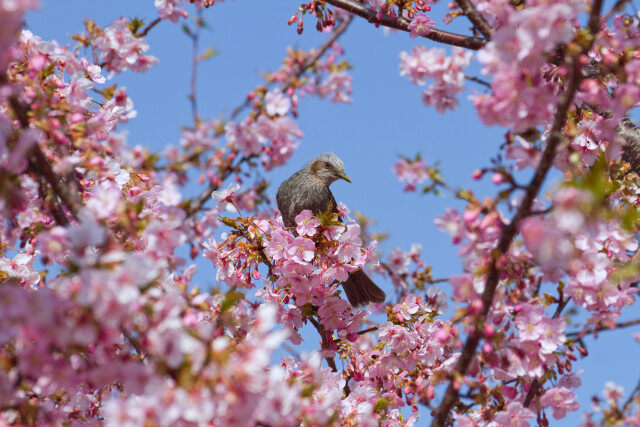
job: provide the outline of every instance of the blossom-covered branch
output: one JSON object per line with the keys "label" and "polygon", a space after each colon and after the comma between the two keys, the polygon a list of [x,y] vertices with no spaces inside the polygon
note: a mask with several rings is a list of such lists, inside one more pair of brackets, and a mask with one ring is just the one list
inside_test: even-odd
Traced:
{"label": "blossom-covered branch", "polygon": [[481,13],[480,14],[471,0],[456,0],[456,2],[460,8],[472,23],[477,30],[487,39],[491,39],[493,30],[492,26],[489,24]]}
{"label": "blossom-covered branch", "polygon": [[[523,199],[515,215],[502,231],[495,251],[492,255],[492,259],[482,295],[482,308],[476,321],[478,325],[482,325],[492,306],[495,292],[500,279],[498,264],[502,256],[506,254],[518,230],[520,223],[528,214],[547,174],[552,165],[558,146],[563,140],[562,131],[566,123],[568,113],[572,105],[574,97],[582,79],[580,56],[589,51],[599,30],[600,14],[603,0],[595,0],[592,6],[589,19],[590,38],[576,53],[565,59],[570,72],[568,86],[560,97],[544,152],[533,177],[528,185]],[[442,401],[436,411],[432,424],[434,426],[444,426],[452,408],[458,398],[459,382],[466,373],[482,337],[480,333],[472,332],[465,342],[459,359]]]}
{"label": "blossom-covered branch", "polygon": [[[329,4],[359,16],[376,25],[380,25],[407,32],[411,32],[410,25],[410,21],[402,17],[392,17],[386,16],[379,17],[376,11],[368,8],[364,4],[351,0],[326,0]],[[437,42],[474,50],[482,48],[488,40],[471,36],[466,36],[432,28],[430,31],[421,36]]]}

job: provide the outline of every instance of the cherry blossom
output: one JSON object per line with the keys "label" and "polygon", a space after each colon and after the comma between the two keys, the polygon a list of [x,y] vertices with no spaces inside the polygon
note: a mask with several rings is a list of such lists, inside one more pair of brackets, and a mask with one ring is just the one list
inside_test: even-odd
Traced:
{"label": "cherry blossom", "polygon": [[[624,124],[640,103],[639,18],[622,10],[598,9],[602,2],[532,0],[516,7],[503,0],[452,3],[443,23],[469,19],[473,31],[443,32],[426,14],[436,2],[419,0],[405,4],[370,1],[341,10],[345,2],[304,3],[289,22],[315,19],[329,41],[310,52],[290,48],[279,69],[264,74],[264,81],[239,99],[241,105],[229,117],[213,118],[197,113],[172,145],[159,153],[128,144],[125,124],[136,119],[133,98],[119,80],[126,69],[144,73],[159,61],[148,53],[154,27],[182,21],[194,7],[200,20],[216,1],[155,0],[157,18],[149,21],[121,18],[109,24],[86,19],[85,30],[66,44],[45,40],[23,27],[24,15],[37,1],[0,1],[0,256],[0,424],[224,425],[415,425],[420,416],[438,425],[516,425],[545,424],[578,410],[585,372],[574,370],[575,361],[589,355],[583,339],[623,327],[637,297],[638,176]],[[271,200],[270,171],[286,164],[304,137],[296,120],[308,94],[334,102],[351,102],[354,87],[343,47],[335,41],[352,21],[365,17],[377,26],[389,26],[420,43],[400,53],[399,75],[424,88],[422,100],[442,114],[468,100],[459,96],[472,83],[470,104],[485,124],[504,126],[504,140],[488,164],[481,158],[473,179],[491,178],[493,190],[454,187],[434,160],[428,164],[420,155],[399,158],[392,169],[406,191],[445,194],[452,203],[433,222],[458,247],[459,265],[444,275],[439,260],[422,259],[424,246],[377,243],[364,216],[352,217],[346,205],[338,202],[335,213],[300,212],[294,228],[285,228]],[[585,425],[637,425],[640,418],[637,394],[608,381],[584,417]],[[386,302],[368,307],[351,307],[340,284],[359,268],[383,286],[391,286]],[[479,62],[483,78],[473,76],[472,60]],[[197,271],[211,278],[202,288]],[[430,43],[458,45],[447,51]]]}

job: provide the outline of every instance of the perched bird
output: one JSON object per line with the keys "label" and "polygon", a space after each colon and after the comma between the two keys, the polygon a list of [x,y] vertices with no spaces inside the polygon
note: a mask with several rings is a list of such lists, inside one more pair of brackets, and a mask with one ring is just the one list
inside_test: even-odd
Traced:
{"label": "perched bird", "polygon": [[629,118],[625,117],[621,121],[618,127],[618,135],[622,137],[625,142],[623,146],[622,159],[631,164],[631,170],[640,176],[640,130]]}
{"label": "perched bird", "polygon": [[[337,212],[335,199],[329,188],[334,181],[341,179],[351,183],[350,178],[345,174],[343,162],[333,153],[324,153],[309,161],[305,166],[282,183],[279,188],[276,196],[277,204],[286,227],[296,227],[295,217],[303,210],[310,210],[315,215],[330,210]],[[386,294],[366,275],[362,269],[358,269],[350,274],[349,278],[342,284],[349,301],[353,306],[365,305],[371,302],[379,303],[384,302]]]}

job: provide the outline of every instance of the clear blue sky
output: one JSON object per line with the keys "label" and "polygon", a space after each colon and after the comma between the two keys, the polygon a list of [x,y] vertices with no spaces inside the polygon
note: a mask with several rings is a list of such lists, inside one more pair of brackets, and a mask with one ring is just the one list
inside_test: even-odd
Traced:
{"label": "clear blue sky", "polygon": [[[424,262],[433,265],[434,277],[446,277],[461,272],[461,264],[449,236],[436,229],[433,222],[448,206],[461,207],[453,198],[406,194],[390,172],[398,154],[411,156],[420,151],[427,162],[439,161],[447,181],[454,186],[472,186],[477,196],[495,195],[495,187],[488,182],[471,183],[470,175],[474,169],[489,165],[503,139],[504,129],[483,127],[467,97],[470,92],[484,89],[470,82],[466,93],[461,96],[458,110],[442,115],[421,104],[421,89],[398,74],[398,54],[418,44],[436,45],[428,40],[413,40],[405,33],[390,33],[357,18],[340,41],[352,66],[354,104],[336,104],[308,97],[300,103],[298,124],[304,135],[303,142],[287,165],[265,174],[273,184],[270,193],[274,195],[278,184],[313,156],[331,150],[342,158],[353,183],[337,182],[332,188],[337,199],[377,220],[376,231],[390,233],[390,239],[379,246],[385,257],[395,245],[407,251],[412,243],[422,243]],[[286,22],[299,6],[298,2],[242,0],[220,3],[205,11],[204,16],[211,28],[203,33],[201,47],[212,45],[220,55],[200,65],[198,88],[199,113],[203,119],[224,117],[244,100],[245,94],[261,83],[260,72],[277,69],[286,54],[287,46],[309,49],[320,44],[326,36],[315,31],[315,21],[306,17],[306,31],[300,36]],[[146,36],[150,46],[149,53],[159,58],[160,64],[144,74],[129,72],[115,76],[114,81],[127,88],[139,115],[127,127],[129,145],[142,144],[158,152],[168,145],[178,145],[180,128],[192,124],[188,97],[191,62],[191,44],[178,25],[163,21]],[[41,10],[26,15],[27,28],[44,39],[54,39],[63,44],[70,43],[69,35],[83,30],[83,19],[90,17],[103,27],[122,16],[155,19],[154,1],[131,1],[41,0]],[[573,365],[575,370],[584,369],[578,396],[583,408],[588,408],[590,396],[601,391],[605,382],[611,380],[631,390],[640,376],[637,360],[640,347],[630,336],[640,328],[632,328],[619,332],[603,333],[597,342],[587,339],[590,357]],[[209,263],[199,262],[198,284],[211,285],[214,276]],[[562,421],[551,425],[578,425],[581,409]],[[622,319],[640,317],[637,303]],[[446,29],[465,32],[466,24]],[[435,12],[444,10],[444,2],[435,6]],[[442,283],[441,288],[448,292],[449,285]],[[479,74],[475,64],[470,72]],[[390,283],[382,285],[389,291]],[[192,196],[201,190],[194,188]]]}

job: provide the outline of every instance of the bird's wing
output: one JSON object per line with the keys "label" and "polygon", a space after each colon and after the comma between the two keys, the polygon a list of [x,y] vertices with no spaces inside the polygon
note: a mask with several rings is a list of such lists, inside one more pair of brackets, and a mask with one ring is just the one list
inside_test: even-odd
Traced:
{"label": "bird's wing", "polygon": [[[331,199],[331,208],[332,212],[337,213],[338,213],[337,204],[337,203],[333,194],[330,191]],[[338,217],[338,221],[343,222],[343,220],[339,214]]]}

